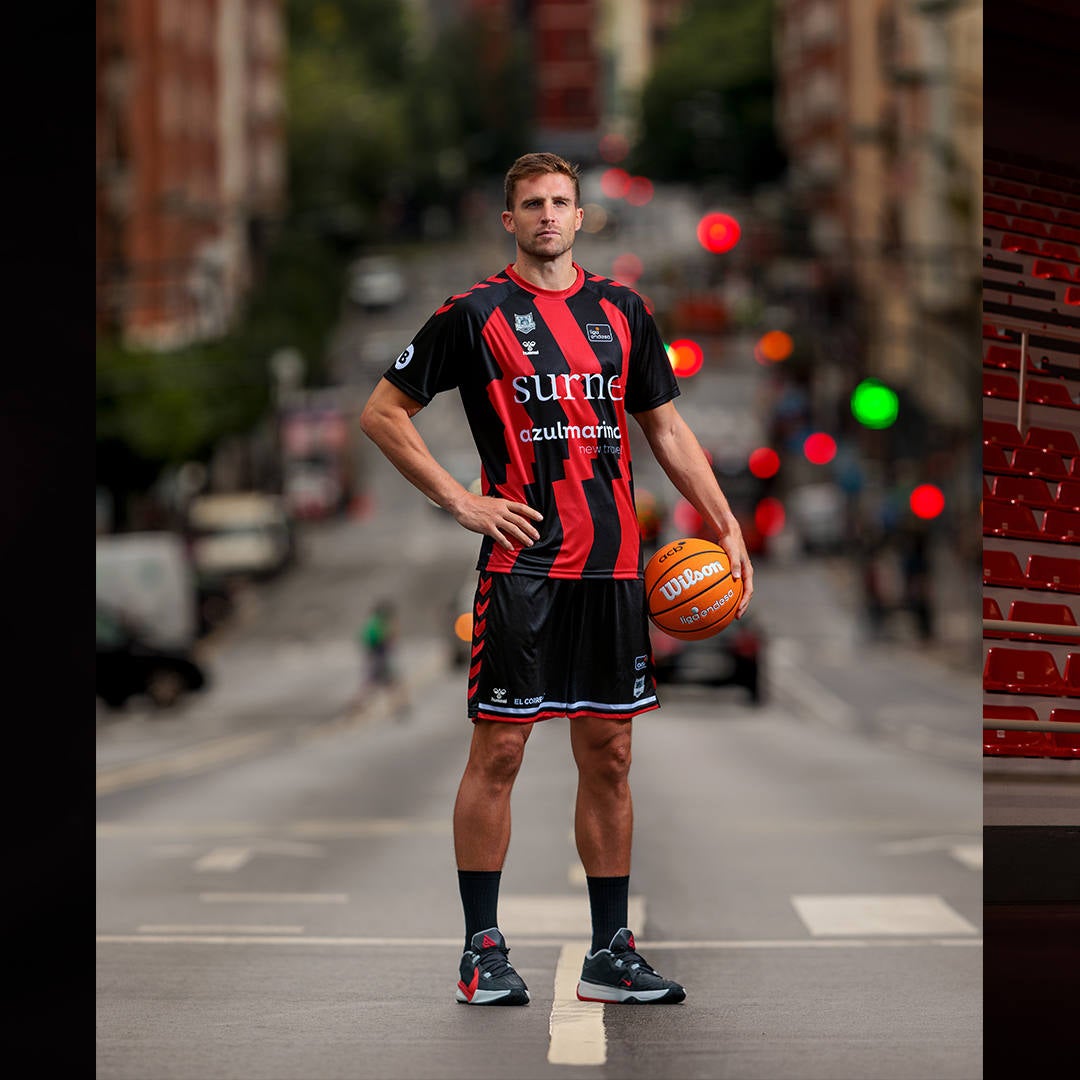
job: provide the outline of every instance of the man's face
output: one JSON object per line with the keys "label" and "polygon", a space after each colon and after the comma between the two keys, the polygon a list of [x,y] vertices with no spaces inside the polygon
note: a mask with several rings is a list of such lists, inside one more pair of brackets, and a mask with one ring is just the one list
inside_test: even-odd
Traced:
{"label": "man's face", "polygon": [[527,254],[540,259],[554,259],[572,249],[575,234],[582,224],[583,210],[575,204],[574,182],[562,173],[545,173],[524,178],[516,184],[513,209],[502,213],[503,224],[507,231],[515,235],[517,246]]}

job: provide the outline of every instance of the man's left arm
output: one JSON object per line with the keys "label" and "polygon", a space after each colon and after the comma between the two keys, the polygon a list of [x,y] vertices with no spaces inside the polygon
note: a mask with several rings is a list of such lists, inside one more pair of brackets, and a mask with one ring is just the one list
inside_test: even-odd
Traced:
{"label": "man's left arm", "polygon": [[693,432],[678,412],[673,402],[669,401],[653,409],[633,414],[642,429],[657,460],[675,487],[694,507],[713,531],[731,560],[733,577],[742,578],[744,592],[735,616],[740,619],[747,609],[753,590],[753,570],[740,527],[718,483],[706,456]]}

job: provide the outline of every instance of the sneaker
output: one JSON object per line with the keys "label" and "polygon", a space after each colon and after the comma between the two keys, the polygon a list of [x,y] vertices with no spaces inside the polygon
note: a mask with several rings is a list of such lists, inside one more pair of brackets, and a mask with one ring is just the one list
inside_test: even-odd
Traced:
{"label": "sneaker", "polygon": [[457,985],[456,998],[458,1002],[476,1005],[526,1005],[531,1000],[526,985],[507,959],[509,949],[501,932],[496,928],[474,934],[469,948],[464,951],[460,965],[460,979]]}
{"label": "sneaker", "polygon": [[577,990],[578,1000],[611,1003],[681,1003],[686,995],[685,989],[676,982],[661,977],[636,950],[633,934],[628,928],[622,928],[614,936],[609,947],[586,956]]}

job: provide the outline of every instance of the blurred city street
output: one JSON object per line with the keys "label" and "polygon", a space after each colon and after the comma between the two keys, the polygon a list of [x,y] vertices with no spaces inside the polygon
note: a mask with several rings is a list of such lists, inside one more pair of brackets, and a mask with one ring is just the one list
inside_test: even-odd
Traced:
{"label": "blurred city street", "polygon": [[[386,463],[372,458],[367,512],[358,518],[314,523],[301,530],[299,564],[288,575],[245,591],[232,622],[202,644],[211,687],[163,713],[137,701],[98,722],[99,1076],[542,1077],[568,1066],[612,1077],[970,1078],[978,1075],[980,1046],[981,799],[978,745],[968,731],[979,678],[956,649],[867,639],[857,583],[844,557],[806,556],[791,543],[756,561],[754,616],[765,638],[765,701],[755,707],[740,688],[663,687],[663,708],[636,721],[633,777],[636,817],[631,913],[646,957],[690,988],[686,1005],[657,1010],[620,1010],[571,1000],[589,923],[584,881],[570,834],[575,779],[564,720],[537,725],[514,795],[514,840],[504,878],[500,920],[534,1000],[528,1010],[475,1015],[452,1001],[461,925],[450,836],[450,811],[468,744],[463,671],[450,665],[450,626],[457,594],[476,557],[477,539],[411,491]],[[353,634],[378,597],[395,598],[404,634],[398,659],[409,692],[407,711],[384,698],[355,703],[362,667]],[[444,456],[468,448],[455,400],[436,401],[419,420],[433,451]],[[688,389],[679,407],[694,422],[695,397],[717,401],[722,372]],[[754,374],[735,370],[729,383],[753,395]],[[656,483],[646,454],[637,454],[639,484]],[[943,598],[957,569],[945,564],[938,573]],[[498,1044],[498,1055],[476,1055],[477,1038]]]}

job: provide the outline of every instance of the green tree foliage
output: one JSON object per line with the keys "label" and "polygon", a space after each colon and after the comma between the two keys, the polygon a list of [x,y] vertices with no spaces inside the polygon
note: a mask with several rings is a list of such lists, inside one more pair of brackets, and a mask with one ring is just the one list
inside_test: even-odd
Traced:
{"label": "green tree foliage", "polygon": [[642,133],[633,155],[633,167],[658,180],[726,179],[738,190],[747,191],[759,183],[777,178],[785,163],[774,132],[773,107],[773,0],[726,0],[721,5],[709,0],[693,0],[681,21],[674,27],[644,88],[642,102]]}

